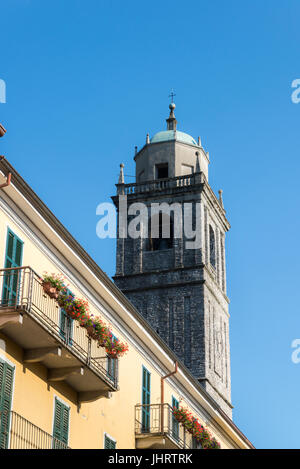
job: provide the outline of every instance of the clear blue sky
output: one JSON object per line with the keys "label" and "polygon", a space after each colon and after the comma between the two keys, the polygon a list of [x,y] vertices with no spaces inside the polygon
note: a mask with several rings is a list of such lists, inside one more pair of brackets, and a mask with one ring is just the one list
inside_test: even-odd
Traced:
{"label": "clear blue sky", "polygon": [[300,5],[298,0],[250,0],[142,1],[54,0],[11,0],[1,3],[0,23],[1,37],[0,76],[7,83],[7,104],[0,104],[0,120],[9,130],[0,143],[0,150],[72,233],[110,276],[115,273],[115,240],[101,240],[96,237],[96,206],[101,202],[108,202],[115,189],[120,163],[125,162],[125,174],[134,175],[134,145],[144,145],[146,134],[164,129],[171,87],[176,91],[176,114],[180,129],[196,137],[201,134],[203,145],[211,155],[210,182],[215,191],[223,188],[225,205],[232,228],[227,237],[227,259],[231,320],[232,392],[235,422],[257,447],[281,448],[300,447],[299,421],[300,415],[300,366],[291,362],[291,341],[300,336],[299,298],[299,134],[300,106],[291,102],[291,81],[300,77],[299,56],[300,31],[299,27]]}

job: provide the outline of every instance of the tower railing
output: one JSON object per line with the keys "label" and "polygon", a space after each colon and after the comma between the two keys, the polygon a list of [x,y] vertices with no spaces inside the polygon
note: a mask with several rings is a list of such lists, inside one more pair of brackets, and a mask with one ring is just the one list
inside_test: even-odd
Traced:
{"label": "tower railing", "polygon": [[158,179],[149,181],[127,184],[117,184],[117,193],[121,195],[126,195],[137,194],[156,191],[160,191],[168,189],[184,188],[201,182],[202,173],[195,173],[191,174],[169,178]]}

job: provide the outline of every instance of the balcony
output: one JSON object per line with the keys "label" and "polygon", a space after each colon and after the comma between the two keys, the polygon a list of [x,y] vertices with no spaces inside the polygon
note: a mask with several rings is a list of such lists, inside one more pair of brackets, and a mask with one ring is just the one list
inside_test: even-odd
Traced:
{"label": "balcony", "polygon": [[0,449],[70,449],[66,444],[52,436],[18,414],[12,411],[8,412],[4,412],[0,413]]}
{"label": "balcony", "polygon": [[139,449],[189,449],[193,448],[193,440],[191,436],[179,422],[174,418],[172,408],[169,404],[152,404],[148,405],[135,405],[135,426],[136,448]]}
{"label": "balcony", "polygon": [[204,177],[202,173],[194,173],[192,174],[170,178],[158,179],[150,181],[141,182],[128,184],[117,184],[117,195],[134,195],[143,194],[149,192],[164,191],[173,190],[184,190],[190,186],[203,183],[203,179]]}
{"label": "balcony", "polygon": [[103,348],[98,348],[97,343],[87,335],[85,328],[80,327],[78,322],[67,317],[62,322],[61,310],[56,301],[44,293],[40,277],[29,267],[22,267],[0,270],[0,290],[2,294],[0,301],[0,331],[20,346],[24,350],[23,363],[41,363],[47,368],[48,382],[65,381],[78,393],[78,402],[86,402],[95,400],[100,397],[108,397],[108,393],[118,391],[118,359],[108,359]]}

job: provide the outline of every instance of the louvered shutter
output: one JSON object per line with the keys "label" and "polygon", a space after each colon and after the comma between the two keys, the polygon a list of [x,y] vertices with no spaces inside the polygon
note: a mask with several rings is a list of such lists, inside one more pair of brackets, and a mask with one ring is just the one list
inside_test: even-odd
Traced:
{"label": "louvered shutter", "polygon": [[10,230],[8,230],[7,237],[6,255],[5,260],[5,268],[18,267],[20,267],[22,263],[23,246],[23,242]]}
{"label": "louvered shutter", "polygon": [[[19,267],[22,265],[23,243],[12,231],[8,229],[5,262],[5,268]],[[2,299],[3,304],[14,304],[17,298],[17,294],[19,279],[18,271],[9,271],[4,274],[3,286]]]}
{"label": "louvered shutter", "polygon": [[55,402],[54,425],[53,432],[53,436],[57,441],[54,440],[54,448],[60,448],[59,442],[65,443],[63,445],[68,445],[69,421],[69,407],[66,406],[60,401],[56,398]]}
{"label": "louvered shutter", "polygon": [[150,382],[151,377],[150,372],[144,367],[143,366],[142,377],[142,405],[143,403],[142,412],[142,432],[149,432],[150,428],[150,390],[151,380]]}
{"label": "louvered shutter", "polygon": [[[107,373],[109,377],[111,380],[115,380],[116,378],[116,374],[117,358],[112,358],[108,356],[107,359]],[[112,341],[117,340],[117,337],[112,334]]]}
{"label": "louvered shutter", "polygon": [[[60,317],[60,334],[62,338],[66,340],[69,345],[72,345],[73,331],[73,319],[69,317],[63,308],[61,308]],[[66,295],[68,296],[70,295],[74,297],[73,293],[68,289],[66,291]]]}
{"label": "louvered shutter", "polygon": [[116,447],[116,442],[110,438],[106,435],[105,436],[105,440],[104,449],[115,449]]}
{"label": "louvered shutter", "polygon": [[4,362],[0,361],[0,448],[3,449],[8,447],[8,441],[10,421],[10,415],[12,395],[13,383],[14,372],[14,368],[8,364]]}
{"label": "louvered shutter", "polygon": [[61,441],[67,445],[68,445],[68,441],[69,425],[69,408],[68,408],[65,406],[63,406],[62,413],[62,422],[61,429],[62,427],[61,436]]}
{"label": "louvered shutter", "polygon": [[[178,439],[179,437],[179,423],[176,418],[172,414],[172,434],[175,439]],[[175,398],[172,395],[172,408],[178,409],[179,407],[179,401]]]}
{"label": "louvered shutter", "polygon": [[8,231],[7,238],[7,243],[5,268],[10,268],[12,265],[13,258],[14,242],[14,236],[12,232]]}
{"label": "louvered shutter", "polygon": [[61,424],[60,426],[61,419],[61,415],[62,403],[56,399],[55,402],[54,424],[53,435],[56,439],[60,439],[61,431]]}
{"label": "louvered shutter", "polygon": [[16,243],[15,249],[14,262],[16,265],[17,266],[21,266],[22,260],[23,243],[17,238],[16,237],[15,245]]}

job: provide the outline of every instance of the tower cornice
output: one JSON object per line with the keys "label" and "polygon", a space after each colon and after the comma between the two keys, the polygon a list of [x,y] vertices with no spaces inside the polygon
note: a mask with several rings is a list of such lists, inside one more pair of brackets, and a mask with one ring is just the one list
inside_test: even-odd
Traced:
{"label": "tower cornice", "polygon": [[[129,201],[138,201],[139,199],[144,200],[145,194],[147,194],[147,200],[179,195],[183,193],[199,193],[204,192],[208,201],[222,223],[225,231],[229,231],[231,226],[226,216],[226,212],[210,186],[203,172],[157,180],[150,180],[143,182],[124,184],[116,184],[117,190],[117,195],[126,195]],[[117,202],[117,196],[113,196],[112,199],[116,205]]]}

